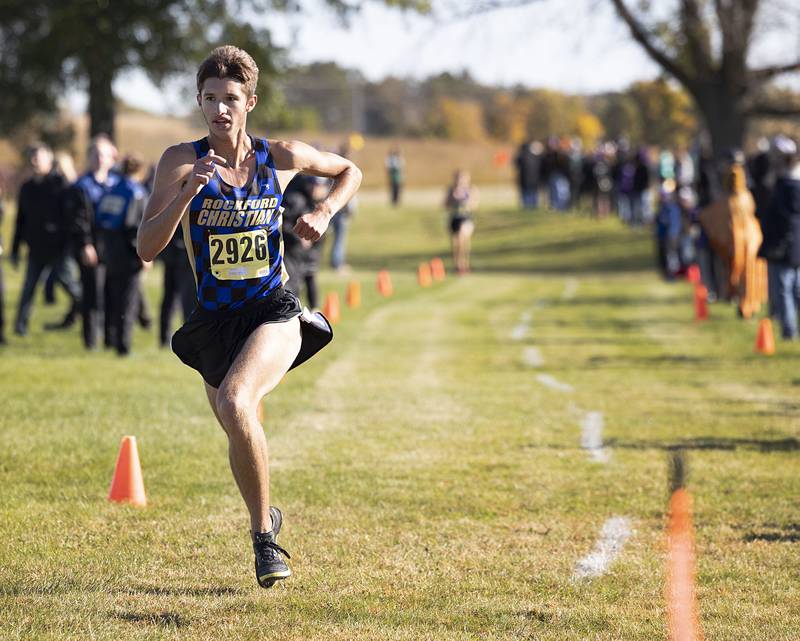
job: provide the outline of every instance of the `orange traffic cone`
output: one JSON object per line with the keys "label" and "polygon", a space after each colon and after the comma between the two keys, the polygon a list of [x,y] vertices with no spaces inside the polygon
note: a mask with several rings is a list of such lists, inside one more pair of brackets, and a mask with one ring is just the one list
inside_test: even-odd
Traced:
{"label": "orange traffic cone", "polygon": [[323,307],[323,314],[329,321],[333,325],[341,320],[339,297],[337,292],[333,292],[328,294],[327,293]]}
{"label": "orange traffic cone", "polygon": [[695,293],[694,297],[695,301],[695,320],[699,321],[708,319],[708,309],[707,304],[708,292],[706,287],[701,284],[695,284]]}
{"label": "orange traffic cone", "polygon": [[393,292],[392,284],[391,279],[389,272],[385,270],[378,271],[377,283],[377,287],[378,291],[382,296],[387,297],[391,296]]}
{"label": "orange traffic cone", "polygon": [[432,286],[432,276],[430,267],[428,263],[424,262],[419,264],[418,269],[417,275],[418,279],[418,284],[422,287],[426,288]]}
{"label": "orange traffic cone", "polygon": [[346,303],[351,308],[357,308],[360,306],[361,298],[361,294],[360,283],[357,281],[351,281],[348,286],[346,293]]}
{"label": "orange traffic cone", "polygon": [[126,502],[136,506],[146,506],[146,499],[141,468],[137,448],[135,436],[123,436],[108,497],[109,501],[120,502]]}
{"label": "orange traffic cone", "polygon": [[430,268],[432,279],[435,281],[440,281],[445,279],[446,273],[444,264],[441,258],[437,257],[430,260]]}
{"label": "orange traffic cone", "polygon": [[694,284],[697,284],[701,282],[701,275],[700,270],[698,265],[692,264],[687,268],[686,275],[687,281]]}
{"label": "orange traffic cone", "polygon": [[771,321],[770,318],[762,318],[759,323],[755,347],[755,352],[767,355],[773,355],[775,352],[775,345]]}

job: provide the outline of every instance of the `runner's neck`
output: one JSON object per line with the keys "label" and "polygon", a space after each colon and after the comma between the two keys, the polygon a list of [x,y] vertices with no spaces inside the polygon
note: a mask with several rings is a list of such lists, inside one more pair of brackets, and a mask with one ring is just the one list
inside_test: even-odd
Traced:
{"label": "runner's neck", "polygon": [[230,138],[216,136],[209,132],[208,138],[209,146],[216,154],[225,158],[228,162],[228,167],[232,169],[236,169],[242,165],[247,159],[252,149],[252,143],[250,138],[246,133],[244,129],[241,129]]}

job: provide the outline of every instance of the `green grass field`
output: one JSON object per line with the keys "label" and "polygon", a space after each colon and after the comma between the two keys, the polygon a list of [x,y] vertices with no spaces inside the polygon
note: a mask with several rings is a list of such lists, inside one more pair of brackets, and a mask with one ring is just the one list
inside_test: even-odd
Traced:
{"label": "green grass field", "polygon": [[[130,359],[81,351],[78,332],[45,335],[40,326],[64,310],[37,306],[29,339],[13,340],[0,354],[3,396],[0,465],[0,639],[208,639],[376,640],[409,639],[653,640],[667,638],[664,584],[668,454],[675,444],[687,447],[698,556],[698,600],[706,640],[800,640],[800,369],[800,346],[781,343],[772,359],[752,354],[757,322],[737,320],[732,307],[713,306],[709,323],[693,323],[691,290],[686,283],[664,284],[653,274],[649,235],[578,215],[526,214],[485,201],[477,220],[473,275],[418,289],[414,272],[418,261],[448,252],[442,213],[434,208],[410,205],[395,211],[367,198],[352,228],[350,261],[365,290],[363,307],[345,311],[332,346],[292,374],[264,403],[271,452],[273,500],[286,514],[281,542],[292,554],[294,577],[269,592],[255,584],[245,512],[227,465],[225,438],[208,409],[198,376],[140,331]],[[136,434],[150,505],[142,510],[108,503],[106,497],[121,436]],[[607,518],[628,517],[632,534],[606,574],[594,579],[572,580],[577,562],[591,552]],[[580,441],[585,412],[602,412],[605,464],[594,462]],[[374,294],[375,270],[391,268],[397,293],[386,301]],[[16,302],[20,276],[6,267],[8,316]],[[344,292],[347,277],[323,276],[324,290]],[[541,374],[571,387],[572,393],[541,384]],[[151,301],[156,302],[158,271],[147,275]],[[534,347],[543,361],[535,368],[524,360]]]}

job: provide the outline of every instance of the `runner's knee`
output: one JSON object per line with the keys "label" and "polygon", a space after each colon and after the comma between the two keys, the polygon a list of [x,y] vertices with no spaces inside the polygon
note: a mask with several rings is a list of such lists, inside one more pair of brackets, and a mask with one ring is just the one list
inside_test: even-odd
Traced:
{"label": "runner's knee", "polygon": [[248,396],[240,390],[229,388],[223,385],[217,392],[216,403],[216,411],[226,431],[229,435],[233,435],[233,431],[240,431],[249,429],[251,423],[250,419],[256,416],[256,408],[253,404]]}

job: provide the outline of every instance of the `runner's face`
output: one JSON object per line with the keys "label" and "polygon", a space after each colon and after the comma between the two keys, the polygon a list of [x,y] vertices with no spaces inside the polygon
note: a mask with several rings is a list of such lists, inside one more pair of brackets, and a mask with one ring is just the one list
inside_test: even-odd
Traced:
{"label": "runner's face", "polygon": [[209,78],[204,81],[201,93],[197,97],[198,103],[211,133],[223,135],[243,129],[246,123],[246,116],[255,106],[257,99],[255,95],[248,97],[241,83],[229,78]]}

